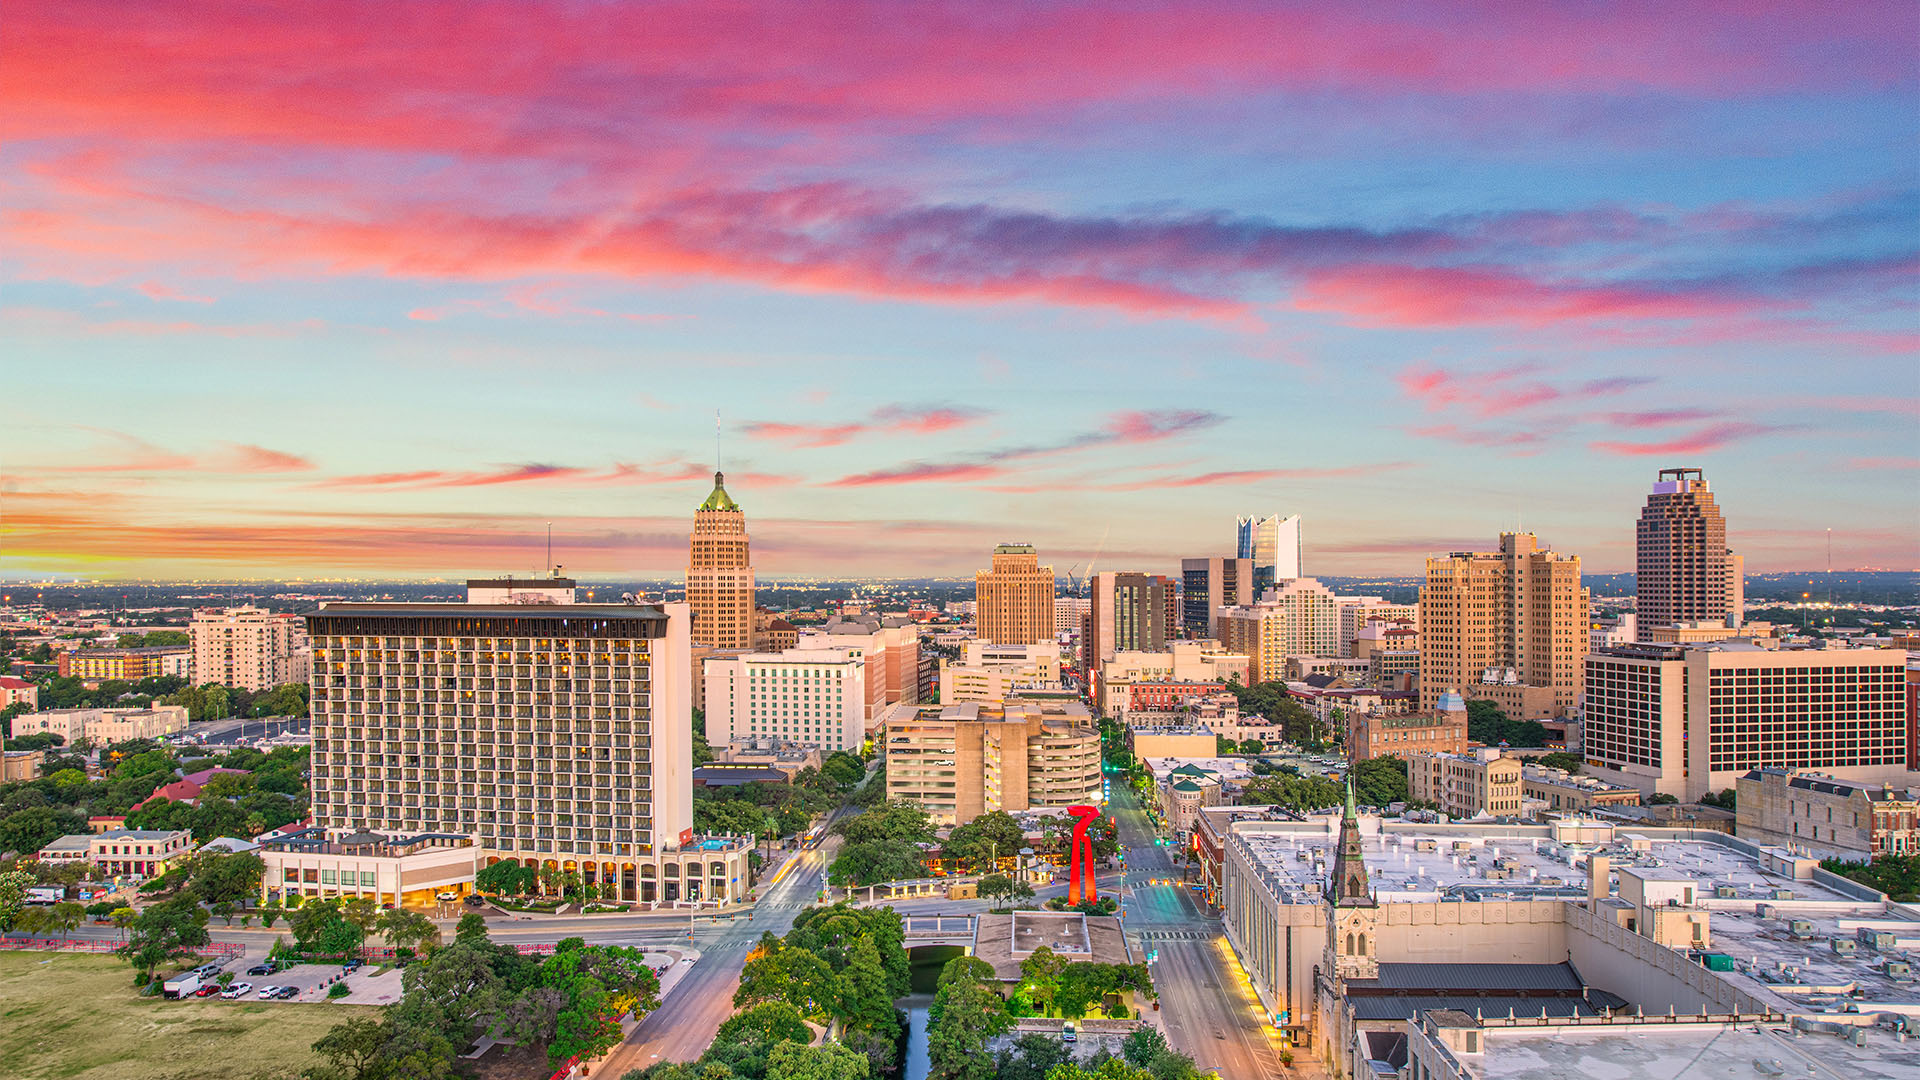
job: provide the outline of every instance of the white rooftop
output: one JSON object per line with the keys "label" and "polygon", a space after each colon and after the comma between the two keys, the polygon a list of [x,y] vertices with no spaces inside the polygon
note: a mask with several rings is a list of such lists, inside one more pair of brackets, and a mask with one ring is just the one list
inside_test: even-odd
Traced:
{"label": "white rooftop", "polygon": [[1705,1024],[1610,1026],[1575,1031],[1566,1027],[1486,1029],[1484,1053],[1462,1057],[1480,1080],[1563,1080],[1572,1076],[1591,1080],[1744,1078],[1788,1077],[1851,1078],[1871,1077],[1920,1078],[1920,1040],[1899,1041],[1888,1029],[1869,1031],[1864,1048],[1832,1034],[1811,1031],[1797,1037],[1786,1023]]}

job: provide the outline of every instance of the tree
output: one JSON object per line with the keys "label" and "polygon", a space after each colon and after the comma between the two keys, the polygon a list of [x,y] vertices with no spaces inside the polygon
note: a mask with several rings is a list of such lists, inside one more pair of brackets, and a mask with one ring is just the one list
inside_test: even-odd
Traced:
{"label": "tree", "polygon": [[786,1001],[765,1001],[744,1009],[722,1023],[715,1037],[715,1043],[736,1042],[751,1039],[767,1042],[788,1041],[807,1043],[811,1041],[813,1032],[798,1009]]}
{"label": "tree", "polygon": [[36,852],[49,843],[66,835],[84,834],[89,831],[86,815],[67,808],[41,805],[18,810],[0,821],[0,853],[9,852],[24,854]]}
{"label": "tree", "polygon": [[1239,743],[1239,752],[1243,754],[1256,755],[1263,753],[1265,749],[1264,743],[1257,739],[1249,739]]}
{"label": "tree", "polygon": [[1651,795],[1646,801],[1648,805],[1667,805],[1676,804],[1680,801],[1677,797],[1667,793],[1662,792]]}
{"label": "tree", "polygon": [[1737,789],[1730,788],[1718,793],[1708,792],[1703,794],[1698,800],[1700,804],[1716,807],[1731,812],[1737,810]]}
{"label": "tree", "polygon": [[1025,832],[1008,812],[996,810],[981,814],[972,821],[954,828],[942,846],[943,858],[960,860],[976,867],[991,858],[1013,858],[1025,844]]}
{"label": "tree", "polygon": [[308,1080],[383,1080],[394,1075],[386,1055],[394,1034],[392,1020],[356,1017],[334,1027],[312,1044],[312,1049],[328,1060],[328,1065],[307,1071]]}
{"label": "tree", "polygon": [[363,937],[374,930],[380,919],[382,913],[376,899],[366,896],[356,896],[345,901],[340,910],[341,917],[359,929]]}
{"label": "tree", "polygon": [[139,974],[139,981],[144,983],[158,966],[174,959],[192,955],[195,949],[208,943],[210,938],[205,928],[207,913],[193,899],[182,896],[150,906],[132,922],[127,942],[116,951],[131,961]]}
{"label": "tree", "polygon": [[18,870],[0,871],[0,933],[11,930],[14,926],[25,906],[24,901],[27,889],[34,886],[35,880],[32,874]]}
{"label": "tree", "polygon": [[980,896],[987,899],[1002,898],[1009,900],[1030,898],[1035,895],[1033,888],[1023,880],[1018,880],[1003,874],[987,874],[979,880],[977,889]]}
{"label": "tree", "polygon": [[396,908],[382,913],[377,921],[378,929],[389,945],[397,949],[404,948],[423,949],[430,944],[437,944],[440,937],[440,931],[433,921],[421,913],[401,908]]}
{"label": "tree", "polygon": [[193,855],[182,867],[189,880],[188,891],[203,903],[238,903],[258,894],[265,871],[265,863],[260,855],[250,852],[224,853],[204,850]]}
{"label": "tree", "polygon": [[1561,751],[1555,751],[1537,757],[1533,760],[1537,763],[1545,766],[1562,770],[1569,773],[1579,773],[1583,764],[1582,758],[1577,754]]}
{"label": "tree", "polygon": [[1384,755],[1361,761],[1352,769],[1357,801],[1365,805],[1383,807],[1395,802],[1403,802],[1409,797],[1408,768],[1406,761],[1396,756]]}
{"label": "tree", "polygon": [[874,1033],[890,1044],[897,1039],[899,1032],[898,1017],[876,946],[871,939],[863,937],[854,943],[848,964],[837,975],[834,988],[834,1013],[846,1029]]}
{"label": "tree", "polygon": [[1073,1059],[1073,1051],[1060,1040],[1038,1032],[1030,1032],[1015,1039],[1011,1047],[1001,1050],[996,1061],[997,1080],[1046,1080],[1054,1068]]}
{"label": "tree", "polygon": [[424,961],[406,967],[402,976],[402,999],[391,1011],[397,1031],[414,1032],[427,1041],[442,1041],[450,1045],[464,1046],[471,1041],[477,1025],[484,1021],[497,1026],[499,1014],[505,1003],[506,984],[493,968],[490,944],[457,943],[435,951]]}
{"label": "tree", "polygon": [[1234,740],[1225,736],[1216,736],[1216,754],[1222,756],[1238,753],[1238,743]]}
{"label": "tree", "polygon": [[781,1042],[773,1047],[768,1057],[766,1080],[866,1080],[871,1075],[868,1058],[844,1046],[828,1043],[816,1047],[790,1042]]}
{"label": "tree", "polygon": [[986,1041],[1006,1031],[1012,1023],[999,992],[980,977],[979,968],[985,967],[990,978],[992,967],[974,957],[962,957],[948,963],[940,978],[941,984],[929,1012],[928,1043],[931,1080],[995,1080],[994,1060],[985,1052]]}
{"label": "tree", "polygon": [[759,948],[751,954],[742,972],[741,981],[734,997],[736,1007],[767,1001],[786,1001],[808,1018],[826,1020],[835,998],[836,983],[833,970],[825,961],[811,951],[790,946],[765,934]]}
{"label": "tree", "polygon": [[489,941],[487,926],[484,918],[479,913],[470,911],[463,914],[456,926],[455,935],[456,943],[485,943]]}
{"label": "tree", "polygon": [[1496,703],[1488,701],[1467,700],[1469,737],[1490,746],[1505,745],[1517,747],[1542,747],[1548,744],[1550,737],[1544,726],[1533,720],[1516,721],[1509,719]]}
{"label": "tree", "polygon": [[1044,1014],[1050,1012],[1058,991],[1061,977],[1069,965],[1065,959],[1058,956],[1049,946],[1041,945],[1021,962],[1022,986],[1028,997]]}
{"label": "tree", "polygon": [[1142,1027],[1129,1035],[1122,1041],[1121,1052],[1126,1061],[1137,1066],[1146,1066],[1169,1049],[1166,1039],[1158,1029],[1151,1027]]}

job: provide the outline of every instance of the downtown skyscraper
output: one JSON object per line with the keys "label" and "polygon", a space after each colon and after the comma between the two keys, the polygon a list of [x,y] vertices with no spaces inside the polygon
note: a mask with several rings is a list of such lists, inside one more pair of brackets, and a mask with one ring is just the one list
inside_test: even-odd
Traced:
{"label": "downtown skyscraper", "polygon": [[743,510],[725,491],[723,473],[715,471],[713,491],[695,511],[685,586],[686,599],[692,614],[692,639],[695,644],[715,649],[747,649],[753,647],[755,583]]}
{"label": "downtown skyscraper", "polygon": [[1235,557],[1252,560],[1254,599],[1277,582],[1302,577],[1301,523],[1299,515],[1283,516],[1276,514],[1262,517],[1244,516],[1237,519]]}
{"label": "downtown skyscraper", "polygon": [[1649,627],[1695,622],[1740,624],[1744,599],[1743,560],[1728,549],[1725,521],[1700,468],[1662,469],[1638,520],[1636,530],[1636,622],[1642,633]]}
{"label": "downtown skyscraper", "polygon": [[1025,645],[1055,640],[1055,575],[1051,565],[1038,564],[1036,548],[1026,543],[1002,543],[993,550],[991,568],[976,572],[976,615],[979,640],[1006,645]]}

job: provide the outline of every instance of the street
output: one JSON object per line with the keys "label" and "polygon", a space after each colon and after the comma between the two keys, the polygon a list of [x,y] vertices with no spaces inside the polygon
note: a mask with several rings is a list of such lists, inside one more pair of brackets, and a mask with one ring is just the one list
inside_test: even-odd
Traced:
{"label": "street", "polygon": [[[764,932],[784,936],[801,910],[814,904],[840,841],[830,834],[817,849],[799,851],[761,887],[751,923],[743,917],[696,930],[693,946],[702,954],[660,1009],[648,1015],[594,1072],[596,1076],[617,1077],[660,1061],[690,1061],[700,1056],[712,1041],[719,1027],[733,1012],[733,1000],[747,955]],[[851,809],[844,806],[828,820],[829,828]]]}
{"label": "street", "polygon": [[1123,785],[1115,785],[1108,807],[1118,826],[1120,842],[1127,855],[1126,881],[1132,896],[1124,899],[1126,932],[1139,941],[1142,953],[1158,950],[1153,979],[1161,1001],[1161,1024],[1171,1045],[1227,1080],[1262,1080],[1283,1075],[1277,1052],[1259,1004],[1226,943],[1219,920],[1207,915],[1184,884],[1151,885],[1150,880],[1181,879],[1167,848],[1155,845],[1156,835],[1136,796]]}

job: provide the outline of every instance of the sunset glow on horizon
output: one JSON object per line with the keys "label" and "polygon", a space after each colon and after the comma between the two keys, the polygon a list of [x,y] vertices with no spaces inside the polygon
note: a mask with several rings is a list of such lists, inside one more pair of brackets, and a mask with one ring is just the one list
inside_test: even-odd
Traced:
{"label": "sunset glow on horizon", "polygon": [[1632,518],[1661,467],[1705,468],[1750,573],[1819,566],[1831,528],[1837,567],[1920,567],[1920,160],[1912,151],[1920,11],[1911,4],[1376,4],[909,6],[846,3],[326,2],[293,6],[25,0],[10,6],[0,48],[0,335],[10,434],[0,455],[0,574],[111,577],[454,577],[537,567],[549,521],[558,560],[583,577],[676,575],[717,462],[746,514],[762,576],[970,573],[1001,539],[1031,540],[1047,563],[1164,571],[1178,557],[1229,553],[1236,514],[1302,514],[1308,574],[1417,574],[1425,557],[1524,527],[1601,573],[1633,568]]}

